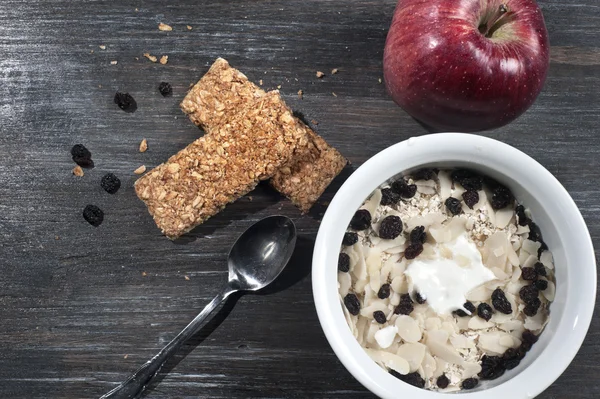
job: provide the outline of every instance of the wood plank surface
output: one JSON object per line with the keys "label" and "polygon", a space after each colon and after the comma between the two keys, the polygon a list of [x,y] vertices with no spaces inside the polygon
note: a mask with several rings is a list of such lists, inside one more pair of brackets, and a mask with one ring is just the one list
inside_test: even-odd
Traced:
{"label": "wood plank surface", "polygon": [[[0,6],[0,396],[6,398],[94,398],[108,391],[168,342],[217,292],[226,279],[226,256],[237,235],[259,218],[279,212],[295,219],[301,237],[289,271],[269,295],[244,296],[230,303],[167,368],[146,398],[373,398],[344,368],[330,349],[317,319],[311,291],[310,272],[312,248],[323,208],[352,170],[385,147],[426,131],[392,102],[382,84],[382,52],[395,1],[265,0],[238,1],[226,0],[129,1],[3,0]],[[202,134],[181,112],[178,105],[190,84],[198,80],[217,56],[224,57],[265,88],[279,87],[289,105],[317,123],[314,128],[353,163],[328,190],[313,213],[303,217],[290,203],[264,184],[176,243],[163,238],[132,189],[135,168],[143,164],[150,168],[160,163]],[[552,43],[552,60],[546,87],[530,110],[510,126],[481,134],[499,139],[527,152],[557,176],[580,207],[596,245],[600,248],[600,117],[600,6],[596,0],[540,0]],[[545,399],[590,399],[600,397],[600,322],[597,311],[587,338],[574,361],[561,378],[538,397]],[[80,178],[73,176],[69,150],[74,143],[84,143],[92,152],[96,166]],[[95,229],[81,218],[82,208],[91,202],[105,210],[105,223]],[[116,90],[131,92],[139,108],[133,115],[120,111],[112,101]],[[99,180],[108,171],[120,176],[123,186],[117,194],[109,195],[99,187]],[[165,99],[156,91],[161,80],[172,83],[175,96]],[[168,65],[152,63],[141,54],[169,55]],[[157,30],[159,21],[173,26],[171,33]],[[142,154],[136,150],[144,137],[150,149]],[[321,80],[314,76],[318,69],[328,74]],[[295,93],[304,90],[303,101]]]}

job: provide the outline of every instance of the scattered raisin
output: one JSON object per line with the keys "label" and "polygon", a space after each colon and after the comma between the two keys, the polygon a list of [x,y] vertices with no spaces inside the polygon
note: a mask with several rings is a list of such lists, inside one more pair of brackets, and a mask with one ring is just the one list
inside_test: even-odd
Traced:
{"label": "scattered raisin", "polygon": [[504,292],[500,288],[496,288],[492,294],[492,304],[495,309],[500,312],[504,314],[512,314],[512,308],[511,304],[507,299]]}
{"label": "scattered raisin", "polygon": [[463,193],[462,197],[466,205],[471,209],[479,202],[479,193],[476,191],[467,191]]}
{"label": "scattered raisin", "polygon": [[390,369],[390,374],[404,382],[414,386],[418,388],[424,388],[425,384],[425,380],[422,378],[418,372],[415,372],[404,375],[401,374],[392,369]]}
{"label": "scattered raisin", "polygon": [[478,384],[478,379],[474,378],[466,378],[462,383],[461,387],[465,390],[469,390],[475,388]]}
{"label": "scattered raisin", "polygon": [[401,296],[399,305],[395,308],[394,313],[397,314],[409,315],[414,309],[413,302],[409,294],[403,294]]}
{"label": "scattered raisin", "polygon": [[173,92],[171,84],[170,84],[167,82],[161,82],[159,85],[158,89],[162,96],[164,97],[168,97],[172,96]]}
{"label": "scattered raisin", "polygon": [[350,314],[354,315],[358,315],[360,311],[360,307],[361,307],[360,301],[356,295],[351,293],[348,293],[344,298],[344,303]]}
{"label": "scattered raisin", "polygon": [[385,315],[383,311],[376,311],[373,313],[373,317],[377,323],[382,324],[386,323],[387,320]]}
{"label": "scattered raisin", "polygon": [[[472,315],[476,312],[476,308],[472,302],[468,301],[463,304],[464,308],[469,311]],[[469,316],[463,309],[458,309],[453,312],[453,313],[460,317],[464,317]]]}
{"label": "scattered raisin", "polygon": [[523,267],[521,276],[523,280],[529,281],[533,281],[537,280],[538,276],[538,275],[534,267]]}
{"label": "scattered raisin", "polygon": [[94,168],[94,163],[91,157],[91,153],[86,147],[81,144],[75,144],[71,149],[71,153],[73,161],[78,165],[82,167],[89,168]]}
{"label": "scattered raisin", "polygon": [[386,204],[387,206],[397,204],[400,200],[400,196],[399,194],[394,192],[391,188],[385,188],[381,190],[381,192],[382,196],[380,204],[385,206]]}
{"label": "scattered raisin", "polygon": [[539,276],[547,276],[547,272],[545,267],[541,262],[537,262],[534,266],[534,267],[536,271]]}
{"label": "scattered raisin", "polygon": [[343,246],[351,246],[357,243],[358,241],[358,236],[356,233],[352,232],[346,232],[344,235],[342,243]]}
{"label": "scattered raisin", "polygon": [[402,179],[392,182],[391,187],[392,191],[398,194],[403,198],[413,198],[416,193],[417,187],[413,184],[409,185]]}
{"label": "scattered raisin", "polygon": [[492,318],[493,311],[492,307],[486,303],[480,303],[477,308],[477,314],[478,316],[486,321],[488,321]]}
{"label": "scattered raisin", "polygon": [[530,221],[527,217],[525,213],[525,209],[523,205],[518,205],[515,210],[518,221],[519,226],[526,226]]}
{"label": "scattered raisin", "polygon": [[537,252],[538,259],[540,259],[543,252],[549,249],[546,243],[543,240],[538,242],[542,243],[541,244],[540,248],[538,250],[538,254]]}
{"label": "scattered raisin", "polygon": [[442,375],[438,377],[436,381],[436,385],[441,389],[446,389],[450,382],[448,378],[445,374],[442,374]]}
{"label": "scattered raisin", "polygon": [[531,345],[535,344],[538,340],[538,336],[536,336],[533,332],[529,330],[525,330],[522,334],[522,341],[527,343]]}
{"label": "scattered raisin", "polygon": [[388,284],[386,283],[381,286],[377,294],[378,298],[381,299],[385,299],[389,297],[390,295],[390,284]]}
{"label": "scattered raisin", "polygon": [[360,209],[356,211],[350,222],[350,227],[358,231],[365,230],[371,225],[371,215],[369,211],[365,209]]}
{"label": "scattered raisin", "polygon": [[85,220],[93,226],[97,227],[101,225],[103,221],[104,215],[103,211],[95,205],[87,205],[83,211],[83,216]]}
{"label": "scattered raisin", "polygon": [[477,191],[482,189],[483,185],[483,177],[474,172],[469,170],[460,169],[452,172],[451,176],[452,180],[459,183],[468,191]]}
{"label": "scattered raisin", "polygon": [[435,178],[436,177],[436,173],[434,169],[428,168],[424,168],[419,170],[418,170],[411,175],[413,179],[413,180],[417,181],[418,180],[431,180]]}
{"label": "scattered raisin", "polygon": [[537,288],[534,284],[530,284],[521,288],[519,292],[519,295],[522,301],[526,304],[533,302],[534,300],[538,298],[538,296],[539,292]]}
{"label": "scattered raisin", "polygon": [[536,315],[540,306],[541,306],[541,302],[539,298],[534,298],[531,302],[527,303],[524,309],[523,310],[524,314],[530,317],[532,317]]}
{"label": "scattered raisin", "polygon": [[423,252],[423,244],[419,242],[415,242],[417,243],[413,243],[409,244],[407,248],[405,249],[404,256],[407,259],[414,259]]}
{"label": "scattered raisin", "polygon": [[480,378],[488,380],[493,380],[498,378],[502,376],[505,372],[504,362],[502,358],[495,356],[484,355],[482,358],[481,363],[482,370],[477,374]]}
{"label": "scattered raisin", "polygon": [[425,227],[423,226],[417,226],[411,231],[410,236],[409,238],[411,243],[419,242],[421,243],[425,243],[427,238],[427,235],[425,231]]}
{"label": "scattered raisin", "polygon": [[492,196],[490,200],[493,209],[497,210],[502,209],[512,204],[514,197],[511,191],[506,187],[502,185],[498,184],[492,191]]}
{"label": "scattered raisin", "polygon": [[538,290],[543,291],[547,289],[548,287],[548,282],[549,281],[540,279],[535,282],[535,285]]}
{"label": "scattered raisin", "polygon": [[510,348],[506,350],[502,356],[502,359],[506,361],[506,360],[510,360],[516,358],[517,358],[517,350],[513,348]]}
{"label": "scattered raisin", "polygon": [[415,301],[419,304],[424,304],[426,302],[426,298],[424,298],[418,291],[415,295]]}
{"label": "scattered raisin", "polygon": [[121,182],[117,176],[112,173],[108,173],[102,177],[101,182],[101,186],[104,190],[110,194],[115,194],[119,189],[121,185]]}
{"label": "scattered raisin", "polygon": [[379,237],[386,239],[394,239],[400,235],[403,228],[402,221],[399,216],[391,215],[384,218],[380,225],[379,230]]}
{"label": "scattered raisin", "polygon": [[128,113],[134,113],[137,109],[137,104],[134,98],[128,93],[116,92],[114,99],[114,103],[118,105],[119,108]]}
{"label": "scattered raisin", "polygon": [[457,215],[461,213],[462,211],[462,207],[461,203],[459,199],[452,197],[450,197],[446,199],[445,204],[446,207],[449,212],[453,215]]}
{"label": "scattered raisin", "polygon": [[349,272],[350,268],[350,258],[348,254],[344,253],[340,253],[338,259],[338,270],[342,272]]}

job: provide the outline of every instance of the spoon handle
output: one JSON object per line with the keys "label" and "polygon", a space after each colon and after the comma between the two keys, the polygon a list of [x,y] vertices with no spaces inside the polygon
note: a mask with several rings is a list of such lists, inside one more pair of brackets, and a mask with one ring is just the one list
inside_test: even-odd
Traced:
{"label": "spoon handle", "polygon": [[185,342],[199,331],[204,321],[215,308],[231,294],[237,291],[229,286],[226,286],[183,330],[156,355],[137,370],[130,377],[115,388],[99,399],[134,399],[139,397],[149,383],[158,373],[163,365]]}

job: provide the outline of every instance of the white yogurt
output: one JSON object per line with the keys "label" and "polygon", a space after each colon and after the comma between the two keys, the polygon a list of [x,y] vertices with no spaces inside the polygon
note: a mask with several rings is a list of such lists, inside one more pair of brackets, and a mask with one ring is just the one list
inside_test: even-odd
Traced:
{"label": "white yogurt", "polygon": [[394,324],[393,326],[389,326],[381,329],[374,334],[375,339],[381,348],[385,349],[391,346],[398,331],[398,329]]}
{"label": "white yogurt", "polygon": [[466,233],[452,242],[443,244],[453,253],[449,260],[440,254],[439,248],[435,247],[436,259],[412,260],[405,272],[412,282],[416,290],[427,300],[427,304],[438,314],[443,315],[458,309],[462,309],[469,313],[463,306],[466,301],[466,294],[474,288],[482,284],[495,279],[494,273],[483,265],[481,255],[477,248],[476,244],[469,240]]}

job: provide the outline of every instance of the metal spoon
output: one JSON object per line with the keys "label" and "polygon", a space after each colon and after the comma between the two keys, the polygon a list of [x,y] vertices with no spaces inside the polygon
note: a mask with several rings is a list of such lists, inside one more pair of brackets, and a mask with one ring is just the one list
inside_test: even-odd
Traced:
{"label": "metal spoon", "polygon": [[263,219],[254,224],[240,236],[233,246],[228,257],[229,281],[221,292],[170,342],[155,356],[147,362],[121,384],[100,398],[134,399],[139,397],[149,383],[158,373],[165,362],[190,338],[196,334],[209,314],[222,302],[233,293],[241,291],[252,292],[262,289],[274,281],[285,267],[292,255],[296,241],[296,231],[293,222],[285,216],[272,216]]}

